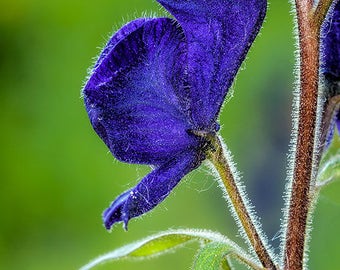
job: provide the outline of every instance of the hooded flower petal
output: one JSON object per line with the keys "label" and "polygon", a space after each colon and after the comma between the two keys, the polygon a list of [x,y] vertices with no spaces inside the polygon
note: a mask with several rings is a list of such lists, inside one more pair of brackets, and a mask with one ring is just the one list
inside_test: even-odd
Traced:
{"label": "hooded flower petal", "polygon": [[110,39],[101,53],[91,73],[89,81],[87,83],[87,88],[93,88],[104,82],[108,81],[112,77],[111,72],[107,68],[107,62],[110,61],[110,54],[114,49],[116,45],[130,34],[142,26],[147,21],[153,20],[146,18],[140,18],[130,22],[124,26],[116,33]]}
{"label": "hooded flower petal", "polygon": [[114,223],[122,221],[124,222],[126,227],[129,220],[134,217],[139,216],[152,209],[156,206],[168,196],[172,190],[185,175],[200,165],[203,158],[203,156],[198,155],[196,151],[185,151],[177,156],[170,159],[155,169],[141,180],[133,189],[127,191],[118,197],[103,214],[104,223],[106,228],[110,229]]}
{"label": "hooded flower petal", "polygon": [[86,108],[93,127],[109,148],[115,157],[125,162],[155,165],[155,169],[149,174],[135,187],[119,196],[103,214],[105,226],[109,229],[114,223],[122,221],[127,225],[129,220],[152,209],[163,200],[184,176],[199,165],[205,157],[204,152],[208,146],[198,134],[205,134],[218,131],[217,116],[224,98],[262,23],[266,8],[266,0],[239,0],[235,1],[219,0],[157,0],[176,17],[177,21],[168,18],[148,19],[138,19],[128,24],[112,37],[100,56],[83,91]]}
{"label": "hooded flower petal", "polygon": [[188,148],[196,147],[198,143],[194,136],[187,132],[191,127],[182,107],[181,91],[183,76],[179,76],[183,71],[185,66],[182,61],[186,46],[183,40],[182,31],[177,27],[172,19],[162,18],[145,21],[137,21],[132,26],[127,28],[133,32],[123,37],[116,43],[117,38],[113,38],[103,52],[89,81],[86,85],[83,92],[86,106],[93,127],[110,149],[114,156],[123,161],[133,163],[154,164],[160,164],[166,159]]}
{"label": "hooded flower petal", "polygon": [[190,102],[190,108],[194,124],[202,129],[208,128],[215,123],[217,116],[226,94],[233,81],[235,76],[263,22],[266,10],[266,0],[239,0],[235,1],[225,0],[212,0],[208,1],[198,0],[156,0],[160,3],[176,18],[183,29],[188,45],[188,79],[190,90],[188,99]]}

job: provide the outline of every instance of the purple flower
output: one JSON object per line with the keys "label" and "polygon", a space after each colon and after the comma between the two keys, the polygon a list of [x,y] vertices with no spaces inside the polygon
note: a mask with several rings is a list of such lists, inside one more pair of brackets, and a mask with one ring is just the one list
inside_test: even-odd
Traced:
{"label": "purple flower", "polygon": [[[340,1],[336,1],[331,8],[328,16],[323,26],[322,32],[321,43],[321,57],[322,61],[321,66],[321,72],[324,77],[326,90],[326,107],[332,98],[338,96],[340,97]],[[331,120],[329,131],[326,140],[326,145],[329,145],[334,133],[335,125],[340,132],[340,117],[339,104],[335,108],[334,114]]]}
{"label": "purple flower", "polygon": [[323,55],[322,72],[328,76],[339,81],[340,77],[340,1],[334,1],[337,2],[331,8],[328,16],[323,26],[321,45],[323,49]]}
{"label": "purple flower", "polygon": [[92,126],[116,158],[124,162],[151,165],[154,170],[147,175],[133,188],[120,195],[103,214],[105,228],[110,229],[114,223],[123,221],[126,225],[131,218],[139,216],[152,209],[167,197],[171,191],[186,174],[198,167],[205,158],[207,144],[203,136],[197,136],[198,133],[208,134],[217,132],[219,128],[217,121],[218,114],[228,90],[237,72],[261,26],[266,12],[266,0],[240,0],[236,1],[224,0],[157,0],[177,19],[163,18],[142,18],[130,22],[113,35],[101,54],[83,91],[86,107]]}

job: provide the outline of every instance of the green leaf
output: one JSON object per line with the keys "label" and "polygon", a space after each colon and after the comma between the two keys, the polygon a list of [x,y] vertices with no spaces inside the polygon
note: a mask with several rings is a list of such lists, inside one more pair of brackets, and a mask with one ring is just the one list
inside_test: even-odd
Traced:
{"label": "green leaf", "polygon": [[174,249],[194,240],[202,242],[205,244],[212,242],[217,242],[225,246],[229,246],[229,249],[236,253],[248,258],[251,257],[244,252],[233,242],[229,240],[219,233],[203,230],[185,229],[187,230],[174,230],[163,232],[134,243],[124,246],[97,258],[81,268],[81,270],[85,270],[90,269],[97,265],[110,261],[115,260],[138,258],[142,259],[166,253],[166,252]]}
{"label": "green leaf", "polygon": [[226,256],[232,252],[232,248],[228,245],[224,243],[218,242],[212,242],[202,247],[204,248],[201,248],[197,255],[194,265],[193,269],[196,270],[222,270],[220,269],[226,270],[230,270],[231,268],[227,260]]}
{"label": "green leaf", "polygon": [[339,135],[336,130],[333,139],[329,147],[323,157],[320,166],[317,178],[317,186],[320,187],[324,186],[332,182],[340,179],[340,139]]}
{"label": "green leaf", "polygon": [[229,263],[228,259],[224,260],[222,262],[221,268],[224,270],[232,270],[233,269]]}
{"label": "green leaf", "polygon": [[329,183],[340,179],[340,155],[335,155],[337,156],[332,157],[326,162],[323,165],[318,175],[317,181],[319,186],[322,186]]}

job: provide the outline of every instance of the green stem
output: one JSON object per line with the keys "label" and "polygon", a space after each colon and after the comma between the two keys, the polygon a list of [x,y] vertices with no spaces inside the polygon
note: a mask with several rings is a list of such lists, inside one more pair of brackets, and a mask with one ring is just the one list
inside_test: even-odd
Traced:
{"label": "green stem", "polygon": [[234,175],[225,156],[221,142],[214,134],[206,137],[212,146],[213,150],[208,152],[208,158],[212,163],[215,167],[220,176],[234,210],[246,234],[251,245],[254,249],[257,255],[263,266],[267,269],[277,269],[270,255],[261,238],[260,234],[253,221],[249,211],[245,203],[245,196],[240,190],[235,180]]}
{"label": "green stem", "polygon": [[248,258],[243,257],[236,253],[232,253],[228,256],[234,258],[243,264],[244,264],[251,268],[249,269],[258,270],[264,270],[266,269],[256,264],[250,260],[246,259]]}

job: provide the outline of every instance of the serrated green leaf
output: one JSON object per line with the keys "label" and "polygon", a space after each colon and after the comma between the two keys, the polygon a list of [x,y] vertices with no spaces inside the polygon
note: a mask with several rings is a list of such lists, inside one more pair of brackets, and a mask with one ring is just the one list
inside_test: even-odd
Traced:
{"label": "serrated green leaf", "polygon": [[237,245],[220,234],[214,232],[203,230],[194,230],[189,229],[185,230],[174,230],[161,233],[147,238],[132,244],[127,245],[99,257],[88,264],[81,268],[81,270],[85,270],[90,269],[97,265],[108,261],[135,258],[141,258],[141,259],[162,254],[168,251],[181,246],[187,243],[195,240],[200,241],[205,243],[214,242],[222,243],[223,245],[228,246],[237,253],[242,254],[246,254]]}
{"label": "serrated green leaf", "polygon": [[212,242],[202,247],[199,251],[196,258],[193,269],[196,270],[230,270],[231,268],[228,262],[227,261],[226,257],[230,252],[231,254],[232,249],[230,246],[224,243],[218,242]]}

